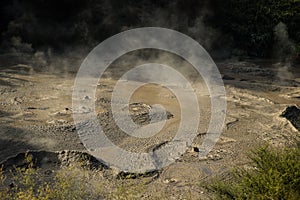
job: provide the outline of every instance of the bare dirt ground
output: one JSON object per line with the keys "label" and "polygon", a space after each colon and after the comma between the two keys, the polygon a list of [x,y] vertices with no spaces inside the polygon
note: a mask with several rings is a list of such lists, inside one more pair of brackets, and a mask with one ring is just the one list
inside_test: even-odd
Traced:
{"label": "bare dirt ground", "polygon": [[[210,119],[210,105],[209,94],[203,90],[197,94],[201,112],[201,119],[198,134],[189,150],[175,162],[158,172],[148,184],[144,199],[152,199],[154,194],[158,192],[164,193],[171,199],[184,199],[188,193],[194,199],[209,199],[211,194],[198,185],[212,177],[226,177],[228,171],[237,166],[246,168],[251,166],[247,157],[251,149],[266,141],[273,145],[280,147],[291,144],[292,138],[300,133],[288,120],[280,116],[288,106],[300,106],[300,72],[296,65],[291,76],[279,76],[280,70],[267,64],[272,61],[264,61],[251,60],[247,61],[225,61],[217,63],[223,77],[227,95],[227,114],[225,128],[218,142],[212,151],[203,159],[199,159],[198,151],[205,136],[208,123]],[[20,163],[19,153],[23,153],[28,150],[40,152],[35,156],[41,161],[40,168],[55,170],[54,163],[61,163],[72,158],[79,153],[86,151],[77,134],[72,117],[72,89],[76,73],[47,73],[47,71],[40,71],[30,65],[18,64],[2,64],[0,71],[0,121],[1,125],[0,134],[0,162],[8,166]],[[131,108],[142,113],[134,113],[139,124],[147,123],[147,118],[143,115],[147,106],[159,103],[163,104],[170,115],[164,130],[150,139],[134,139],[123,134],[110,123],[112,119],[108,114],[111,94],[116,80],[112,77],[106,77],[98,84],[96,96],[96,108],[100,123],[109,137],[119,146],[131,151],[150,151],[172,139],[180,120],[180,106],[173,94],[165,88],[151,84],[142,87],[134,94],[131,100],[132,105],[145,105],[141,108]],[[115,175],[109,168],[105,168],[103,173],[109,173],[106,179],[118,182]],[[203,82],[193,81],[193,88],[203,87]],[[46,158],[47,162],[41,162]]]}

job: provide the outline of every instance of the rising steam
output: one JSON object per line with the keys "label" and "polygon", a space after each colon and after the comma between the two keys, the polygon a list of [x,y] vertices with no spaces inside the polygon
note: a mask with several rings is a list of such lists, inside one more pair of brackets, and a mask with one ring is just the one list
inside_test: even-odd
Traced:
{"label": "rising steam", "polygon": [[278,60],[278,63],[275,64],[275,67],[277,67],[277,75],[281,82],[285,82],[285,80],[294,78],[292,73],[290,70],[292,63],[292,57],[295,52],[295,46],[294,44],[289,38],[287,27],[284,23],[280,22],[274,27],[275,45],[275,50],[274,54]]}

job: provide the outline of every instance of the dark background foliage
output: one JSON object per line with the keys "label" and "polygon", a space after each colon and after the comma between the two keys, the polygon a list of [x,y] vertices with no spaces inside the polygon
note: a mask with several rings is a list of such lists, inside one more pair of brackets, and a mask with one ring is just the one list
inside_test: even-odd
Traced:
{"label": "dark background foliage", "polygon": [[253,55],[262,56],[270,55],[273,43],[274,43],[274,28],[278,23],[282,22],[286,24],[290,38],[299,46],[300,42],[300,0],[255,0],[257,1],[249,0],[229,0],[225,1],[219,0],[215,0],[214,5],[215,11],[220,17],[212,19],[212,24],[219,27],[225,33],[230,35],[234,40],[236,47],[240,48]]}
{"label": "dark background foliage", "polygon": [[177,30],[187,34],[196,39],[210,51],[225,49],[230,55],[234,53],[244,55],[269,57],[274,55],[274,28],[279,22],[285,23],[290,40],[294,43],[296,48],[295,55],[299,54],[300,50],[300,0],[209,0],[176,0],[172,1],[162,0],[58,0],[13,0],[11,1],[1,1],[0,19],[1,43],[1,51],[29,51],[44,50],[50,47],[56,51],[63,51],[68,47],[86,46],[90,48],[107,38],[121,31],[136,27],[151,26],[160,26]]}

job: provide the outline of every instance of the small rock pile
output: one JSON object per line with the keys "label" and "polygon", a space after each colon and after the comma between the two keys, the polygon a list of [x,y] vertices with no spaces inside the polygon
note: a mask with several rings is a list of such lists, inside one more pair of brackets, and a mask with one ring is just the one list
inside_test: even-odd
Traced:
{"label": "small rock pile", "polygon": [[287,107],[285,111],[281,114],[281,117],[283,117],[289,120],[295,128],[299,131],[300,131],[300,109],[296,106],[291,106]]}

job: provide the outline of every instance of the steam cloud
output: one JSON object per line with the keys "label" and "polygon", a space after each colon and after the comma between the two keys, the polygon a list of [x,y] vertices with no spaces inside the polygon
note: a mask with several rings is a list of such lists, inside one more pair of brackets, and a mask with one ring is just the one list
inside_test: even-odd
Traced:
{"label": "steam cloud", "polygon": [[3,29],[2,33],[0,50],[3,53],[30,55],[35,60],[34,63],[24,63],[34,65],[38,68],[55,71],[55,68],[65,68],[68,72],[74,65],[73,59],[77,58],[81,61],[91,49],[108,37],[125,30],[138,27],[153,26],[168,28],[182,32],[192,37],[196,40],[208,50],[212,49],[215,41],[220,34],[211,27],[207,26],[205,22],[206,18],[214,14],[209,7],[209,1],[191,1],[185,2],[181,0],[176,0],[171,2],[163,1],[159,2],[155,1],[125,1],[121,3],[115,0],[91,1],[52,1],[28,0],[30,1],[14,0],[10,3],[4,4],[4,8],[7,18],[2,24]]}
{"label": "steam cloud", "polygon": [[295,46],[294,44],[289,38],[287,27],[284,23],[280,22],[274,27],[275,43],[275,55],[278,60],[279,58],[279,62],[275,65],[277,68],[277,75],[281,82],[285,83],[285,80],[293,78],[293,74],[290,70],[292,62],[292,57],[295,51]]}

